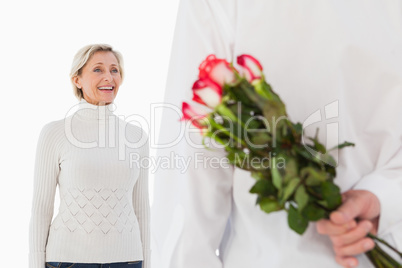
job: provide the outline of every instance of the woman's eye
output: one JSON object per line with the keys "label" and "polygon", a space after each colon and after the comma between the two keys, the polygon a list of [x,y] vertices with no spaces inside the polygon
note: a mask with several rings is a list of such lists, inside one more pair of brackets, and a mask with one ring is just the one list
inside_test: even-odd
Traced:
{"label": "woman's eye", "polygon": [[99,72],[102,71],[98,68],[95,68],[94,71],[95,72]]}
{"label": "woman's eye", "polygon": [[112,69],[113,74],[114,73],[118,73],[120,71],[117,69]]}

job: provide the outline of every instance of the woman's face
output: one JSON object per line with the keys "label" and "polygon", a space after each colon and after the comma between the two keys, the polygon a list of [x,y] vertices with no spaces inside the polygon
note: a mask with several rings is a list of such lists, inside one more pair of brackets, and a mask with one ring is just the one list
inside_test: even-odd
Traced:
{"label": "woman's face", "polygon": [[78,88],[82,89],[84,98],[87,102],[96,105],[103,105],[112,103],[117,94],[121,82],[121,78],[118,61],[112,52],[108,51],[99,51],[94,53],[82,69],[81,75],[74,77],[74,82]]}

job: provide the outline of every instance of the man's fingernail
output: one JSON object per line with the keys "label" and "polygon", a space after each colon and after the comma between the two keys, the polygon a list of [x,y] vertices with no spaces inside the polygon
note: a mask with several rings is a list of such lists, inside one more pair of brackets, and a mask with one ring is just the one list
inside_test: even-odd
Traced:
{"label": "man's fingernail", "polygon": [[369,241],[367,241],[363,244],[364,250],[368,250],[372,248],[372,243]]}
{"label": "man's fingernail", "polygon": [[364,224],[364,228],[367,232],[371,232],[370,231],[372,228],[371,224],[367,222],[367,223]]}
{"label": "man's fingernail", "polygon": [[354,261],[353,260],[349,260],[351,261],[348,261],[348,267],[352,268],[355,267],[356,267],[356,265]]}
{"label": "man's fingernail", "polygon": [[349,221],[353,220],[353,218],[349,216],[349,214],[345,212],[340,212],[341,215],[344,221]]}

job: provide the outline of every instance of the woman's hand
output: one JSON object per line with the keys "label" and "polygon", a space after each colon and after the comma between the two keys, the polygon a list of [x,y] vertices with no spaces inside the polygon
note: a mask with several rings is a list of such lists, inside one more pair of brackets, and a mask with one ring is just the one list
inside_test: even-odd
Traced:
{"label": "woman's hand", "polygon": [[316,225],[318,233],[330,236],[336,256],[336,262],[345,267],[356,267],[359,263],[354,256],[370,250],[374,248],[374,241],[366,236],[369,232],[375,234],[377,233],[380,210],[380,203],[377,197],[371,192],[363,190],[351,190],[346,192],[342,195],[343,199],[343,203],[336,212],[331,213],[329,220],[319,220]]}

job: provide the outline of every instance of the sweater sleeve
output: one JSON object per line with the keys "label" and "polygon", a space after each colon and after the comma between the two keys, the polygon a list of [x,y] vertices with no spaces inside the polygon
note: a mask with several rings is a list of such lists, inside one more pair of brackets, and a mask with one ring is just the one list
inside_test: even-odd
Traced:
{"label": "sweater sleeve", "polygon": [[[151,254],[150,245],[150,215],[149,194],[148,183],[149,185],[148,176],[148,168],[142,167],[141,165],[139,176],[137,181],[134,187],[133,194],[133,207],[138,220],[141,234],[141,238],[143,253],[143,268],[151,268],[150,261]],[[147,141],[140,149],[141,158],[149,158],[149,145]],[[141,135],[148,136],[143,130]]]}
{"label": "sweater sleeve", "polygon": [[34,173],[33,197],[29,233],[29,268],[41,268],[45,267],[46,256],[46,247],[50,225],[53,215],[55,192],[60,169],[59,164],[59,150],[60,146],[61,130],[56,127],[56,122],[51,122],[43,127],[40,134],[37,146]]}

